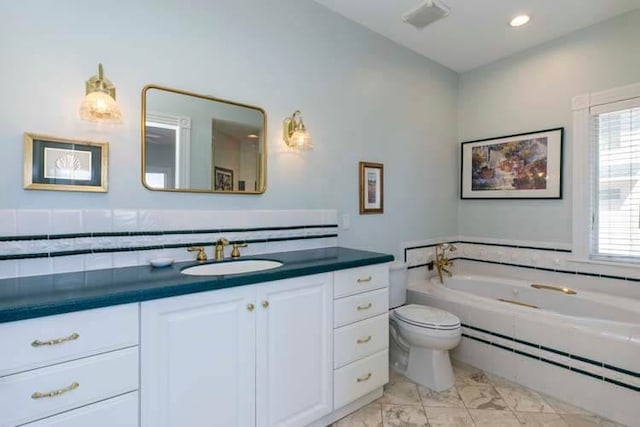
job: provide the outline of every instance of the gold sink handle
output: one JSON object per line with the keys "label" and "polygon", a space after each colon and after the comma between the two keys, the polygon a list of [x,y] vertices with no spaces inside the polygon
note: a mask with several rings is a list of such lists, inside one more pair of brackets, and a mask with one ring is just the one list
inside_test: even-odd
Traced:
{"label": "gold sink handle", "polygon": [[248,246],[248,244],[246,243],[239,244],[237,243],[233,243],[232,246],[231,257],[234,258],[239,258],[241,254],[239,248],[244,248]]}

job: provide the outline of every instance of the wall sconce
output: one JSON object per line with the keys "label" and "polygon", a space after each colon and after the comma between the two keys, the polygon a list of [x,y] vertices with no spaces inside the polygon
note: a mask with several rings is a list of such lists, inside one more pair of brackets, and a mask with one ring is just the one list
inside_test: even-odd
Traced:
{"label": "wall sconce", "polygon": [[86,95],[80,107],[80,117],[84,120],[94,122],[102,122],[121,123],[121,111],[115,99],[116,95],[116,88],[110,81],[103,76],[103,69],[102,64],[99,64],[98,71],[98,75],[92,77],[86,81]]}
{"label": "wall sconce", "polygon": [[283,137],[284,141],[289,147],[301,150],[311,150],[313,146],[310,134],[306,129],[302,119],[301,112],[297,109],[291,116],[286,118],[283,123]]}

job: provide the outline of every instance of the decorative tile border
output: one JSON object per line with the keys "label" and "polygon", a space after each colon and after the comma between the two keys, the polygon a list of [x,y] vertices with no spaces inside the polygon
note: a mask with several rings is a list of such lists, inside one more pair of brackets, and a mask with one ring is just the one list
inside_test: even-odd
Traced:
{"label": "decorative tile border", "polygon": [[577,355],[570,354],[562,351],[518,339],[491,331],[466,324],[462,324],[463,331],[462,336],[469,339],[526,357],[559,367],[576,373],[613,384],[640,393],[640,387],[631,383],[637,383],[640,373],[627,370]]}
{"label": "decorative tile border", "polygon": [[[451,259],[530,269],[534,270],[589,277],[593,277],[634,282],[640,282],[640,274],[636,273],[631,276],[625,275],[598,273],[598,266],[589,268],[595,271],[582,271],[577,268],[573,269],[574,265],[567,262],[572,253],[570,249],[546,246],[538,246],[530,244],[515,244],[471,241],[462,239],[453,239],[437,243],[409,246],[404,249],[404,260],[409,263],[409,269],[426,267],[433,256],[433,248],[441,243],[450,243],[458,246],[458,251],[454,253]],[[529,262],[515,262],[519,260],[527,261]]]}
{"label": "decorative tile border", "polygon": [[208,246],[221,237],[225,237],[232,243],[262,243],[338,237],[336,224],[313,224],[298,226],[212,229],[152,231],[110,232],[17,236],[0,236],[0,261],[79,255],[95,253],[110,253],[177,248],[185,248],[191,246]]}
{"label": "decorative tile border", "polygon": [[162,257],[172,258],[177,262],[193,260],[194,256],[184,249],[190,246],[204,246],[209,253],[216,240],[223,237],[233,243],[248,243],[249,247],[241,251],[244,256],[253,256],[271,252],[280,252],[337,246],[338,236],[337,211],[329,209],[293,210],[215,210],[163,209],[151,210],[129,209],[0,209],[0,278],[8,278],[132,266],[148,264],[150,259]]}

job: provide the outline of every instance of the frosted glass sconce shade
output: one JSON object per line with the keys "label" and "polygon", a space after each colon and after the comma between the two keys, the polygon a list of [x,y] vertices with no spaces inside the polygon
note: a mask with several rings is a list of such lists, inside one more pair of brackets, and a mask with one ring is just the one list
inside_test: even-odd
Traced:
{"label": "frosted glass sconce shade", "polygon": [[86,82],[86,95],[80,107],[80,118],[86,121],[120,123],[122,119],[121,111],[115,99],[116,93],[116,88],[109,80],[104,77],[102,64],[99,64],[99,68],[98,75],[94,76]]}
{"label": "frosted glass sconce shade", "polygon": [[284,141],[289,147],[301,150],[309,150],[313,149],[312,139],[303,122],[301,113],[298,109],[291,116],[286,118],[283,123],[283,137]]}

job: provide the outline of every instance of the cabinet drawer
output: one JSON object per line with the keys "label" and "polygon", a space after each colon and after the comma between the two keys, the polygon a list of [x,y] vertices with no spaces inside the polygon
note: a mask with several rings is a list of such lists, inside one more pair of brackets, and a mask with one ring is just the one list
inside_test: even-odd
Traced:
{"label": "cabinet drawer", "polygon": [[132,392],[126,394],[51,417],[24,425],[24,427],[138,427],[138,392]]}
{"label": "cabinet drawer", "polygon": [[334,301],[334,327],[339,327],[361,320],[368,318],[387,312],[388,308],[388,288],[378,290],[339,299]]}
{"label": "cabinet drawer", "polygon": [[339,328],[334,330],[334,368],[338,368],[354,361],[388,348],[388,312],[384,314]]}
{"label": "cabinet drawer", "polygon": [[388,286],[389,282],[388,264],[379,264],[362,267],[336,271],[334,274],[334,297],[338,298],[381,288]]}
{"label": "cabinet drawer", "polygon": [[11,374],[126,347],[138,344],[138,303],[76,312],[0,324],[0,341],[3,349],[0,353],[0,377]]}
{"label": "cabinet drawer", "polygon": [[[0,427],[8,427],[28,422],[131,391],[138,389],[138,347],[125,349],[47,367],[0,378]],[[48,393],[60,391],[57,395],[46,396]]]}
{"label": "cabinet drawer", "polygon": [[340,408],[345,405],[382,386],[388,382],[388,351],[385,350],[343,367],[334,371],[334,410]]}

